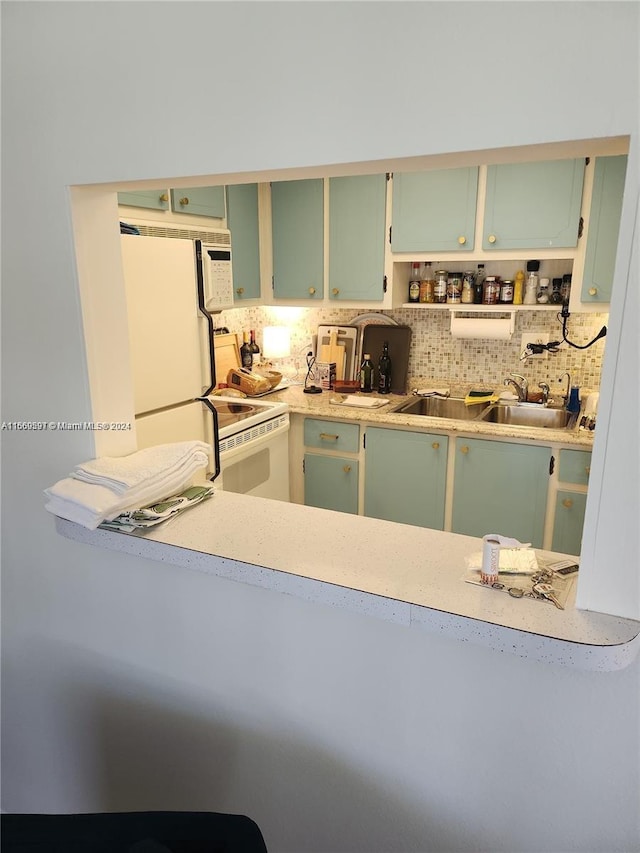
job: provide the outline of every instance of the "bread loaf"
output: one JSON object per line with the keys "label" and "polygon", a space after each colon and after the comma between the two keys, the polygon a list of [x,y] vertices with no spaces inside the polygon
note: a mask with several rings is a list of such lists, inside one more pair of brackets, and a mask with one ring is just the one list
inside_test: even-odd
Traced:
{"label": "bread loaf", "polygon": [[249,396],[253,396],[267,392],[271,389],[271,384],[268,379],[258,374],[245,369],[241,369],[231,368],[227,375],[227,383],[230,388],[238,389]]}

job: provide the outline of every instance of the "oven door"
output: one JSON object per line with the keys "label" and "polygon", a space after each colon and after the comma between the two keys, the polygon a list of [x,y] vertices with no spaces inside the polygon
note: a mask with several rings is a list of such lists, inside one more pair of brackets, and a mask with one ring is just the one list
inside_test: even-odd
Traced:
{"label": "oven door", "polygon": [[243,432],[220,441],[220,458],[221,472],[215,484],[226,491],[278,500],[289,501],[289,451],[288,447],[289,419],[287,414],[277,419],[279,423],[274,429],[256,438],[250,437],[246,441],[242,440]]}

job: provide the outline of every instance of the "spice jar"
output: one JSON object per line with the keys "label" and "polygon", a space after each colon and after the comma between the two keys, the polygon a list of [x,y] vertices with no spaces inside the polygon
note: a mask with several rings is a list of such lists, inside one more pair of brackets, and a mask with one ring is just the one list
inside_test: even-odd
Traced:
{"label": "spice jar", "polygon": [[440,270],[435,272],[434,297],[434,303],[442,304],[446,303],[447,299],[448,272],[444,270]]}
{"label": "spice jar", "polygon": [[447,285],[447,297],[446,302],[449,304],[460,304],[461,300],[462,286],[462,273],[458,272],[453,272],[449,274]]}
{"label": "spice jar", "polygon": [[475,279],[475,274],[471,271],[464,272],[462,284],[461,302],[465,304],[472,304],[474,301],[474,292],[473,287]]}
{"label": "spice jar", "polygon": [[514,282],[511,280],[502,280],[500,284],[499,298],[499,302],[505,304],[512,304],[514,300]]}
{"label": "spice jar", "polygon": [[419,289],[419,303],[433,303],[434,299],[434,281],[430,262],[425,262]]}
{"label": "spice jar", "polygon": [[483,300],[483,304],[498,304],[500,286],[497,281],[495,276],[487,276],[484,281]]}

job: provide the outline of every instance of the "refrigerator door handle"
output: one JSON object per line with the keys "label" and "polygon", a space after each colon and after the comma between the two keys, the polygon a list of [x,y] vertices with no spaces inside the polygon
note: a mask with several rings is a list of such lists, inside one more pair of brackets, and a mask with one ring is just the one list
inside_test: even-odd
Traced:
{"label": "refrigerator door handle", "polygon": [[[215,329],[213,318],[211,314],[206,308],[205,295],[202,240],[195,240],[197,289],[198,297],[198,305],[199,309],[206,319],[208,327],[208,344],[211,384],[210,386],[204,393],[208,395],[215,389],[217,383],[215,359],[214,339]],[[209,407],[214,414],[214,428],[216,431],[216,448],[217,446],[217,414],[210,405]]]}
{"label": "refrigerator door handle", "polygon": [[219,475],[221,471],[220,461],[219,440],[218,412],[209,399],[205,397],[198,397],[196,399],[203,403],[209,410],[212,414],[213,418],[213,443],[214,465],[214,474],[208,479],[213,482]]}

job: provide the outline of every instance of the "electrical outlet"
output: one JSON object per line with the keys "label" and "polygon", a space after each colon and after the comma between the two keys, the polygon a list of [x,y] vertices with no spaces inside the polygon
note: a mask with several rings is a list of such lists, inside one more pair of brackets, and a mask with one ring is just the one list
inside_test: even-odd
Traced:
{"label": "electrical outlet", "polygon": [[[524,333],[523,332],[521,342],[523,353],[529,344],[549,344],[549,333]],[[527,358],[534,358],[539,359],[548,357],[548,351],[544,350],[541,354],[533,354],[527,355]]]}

